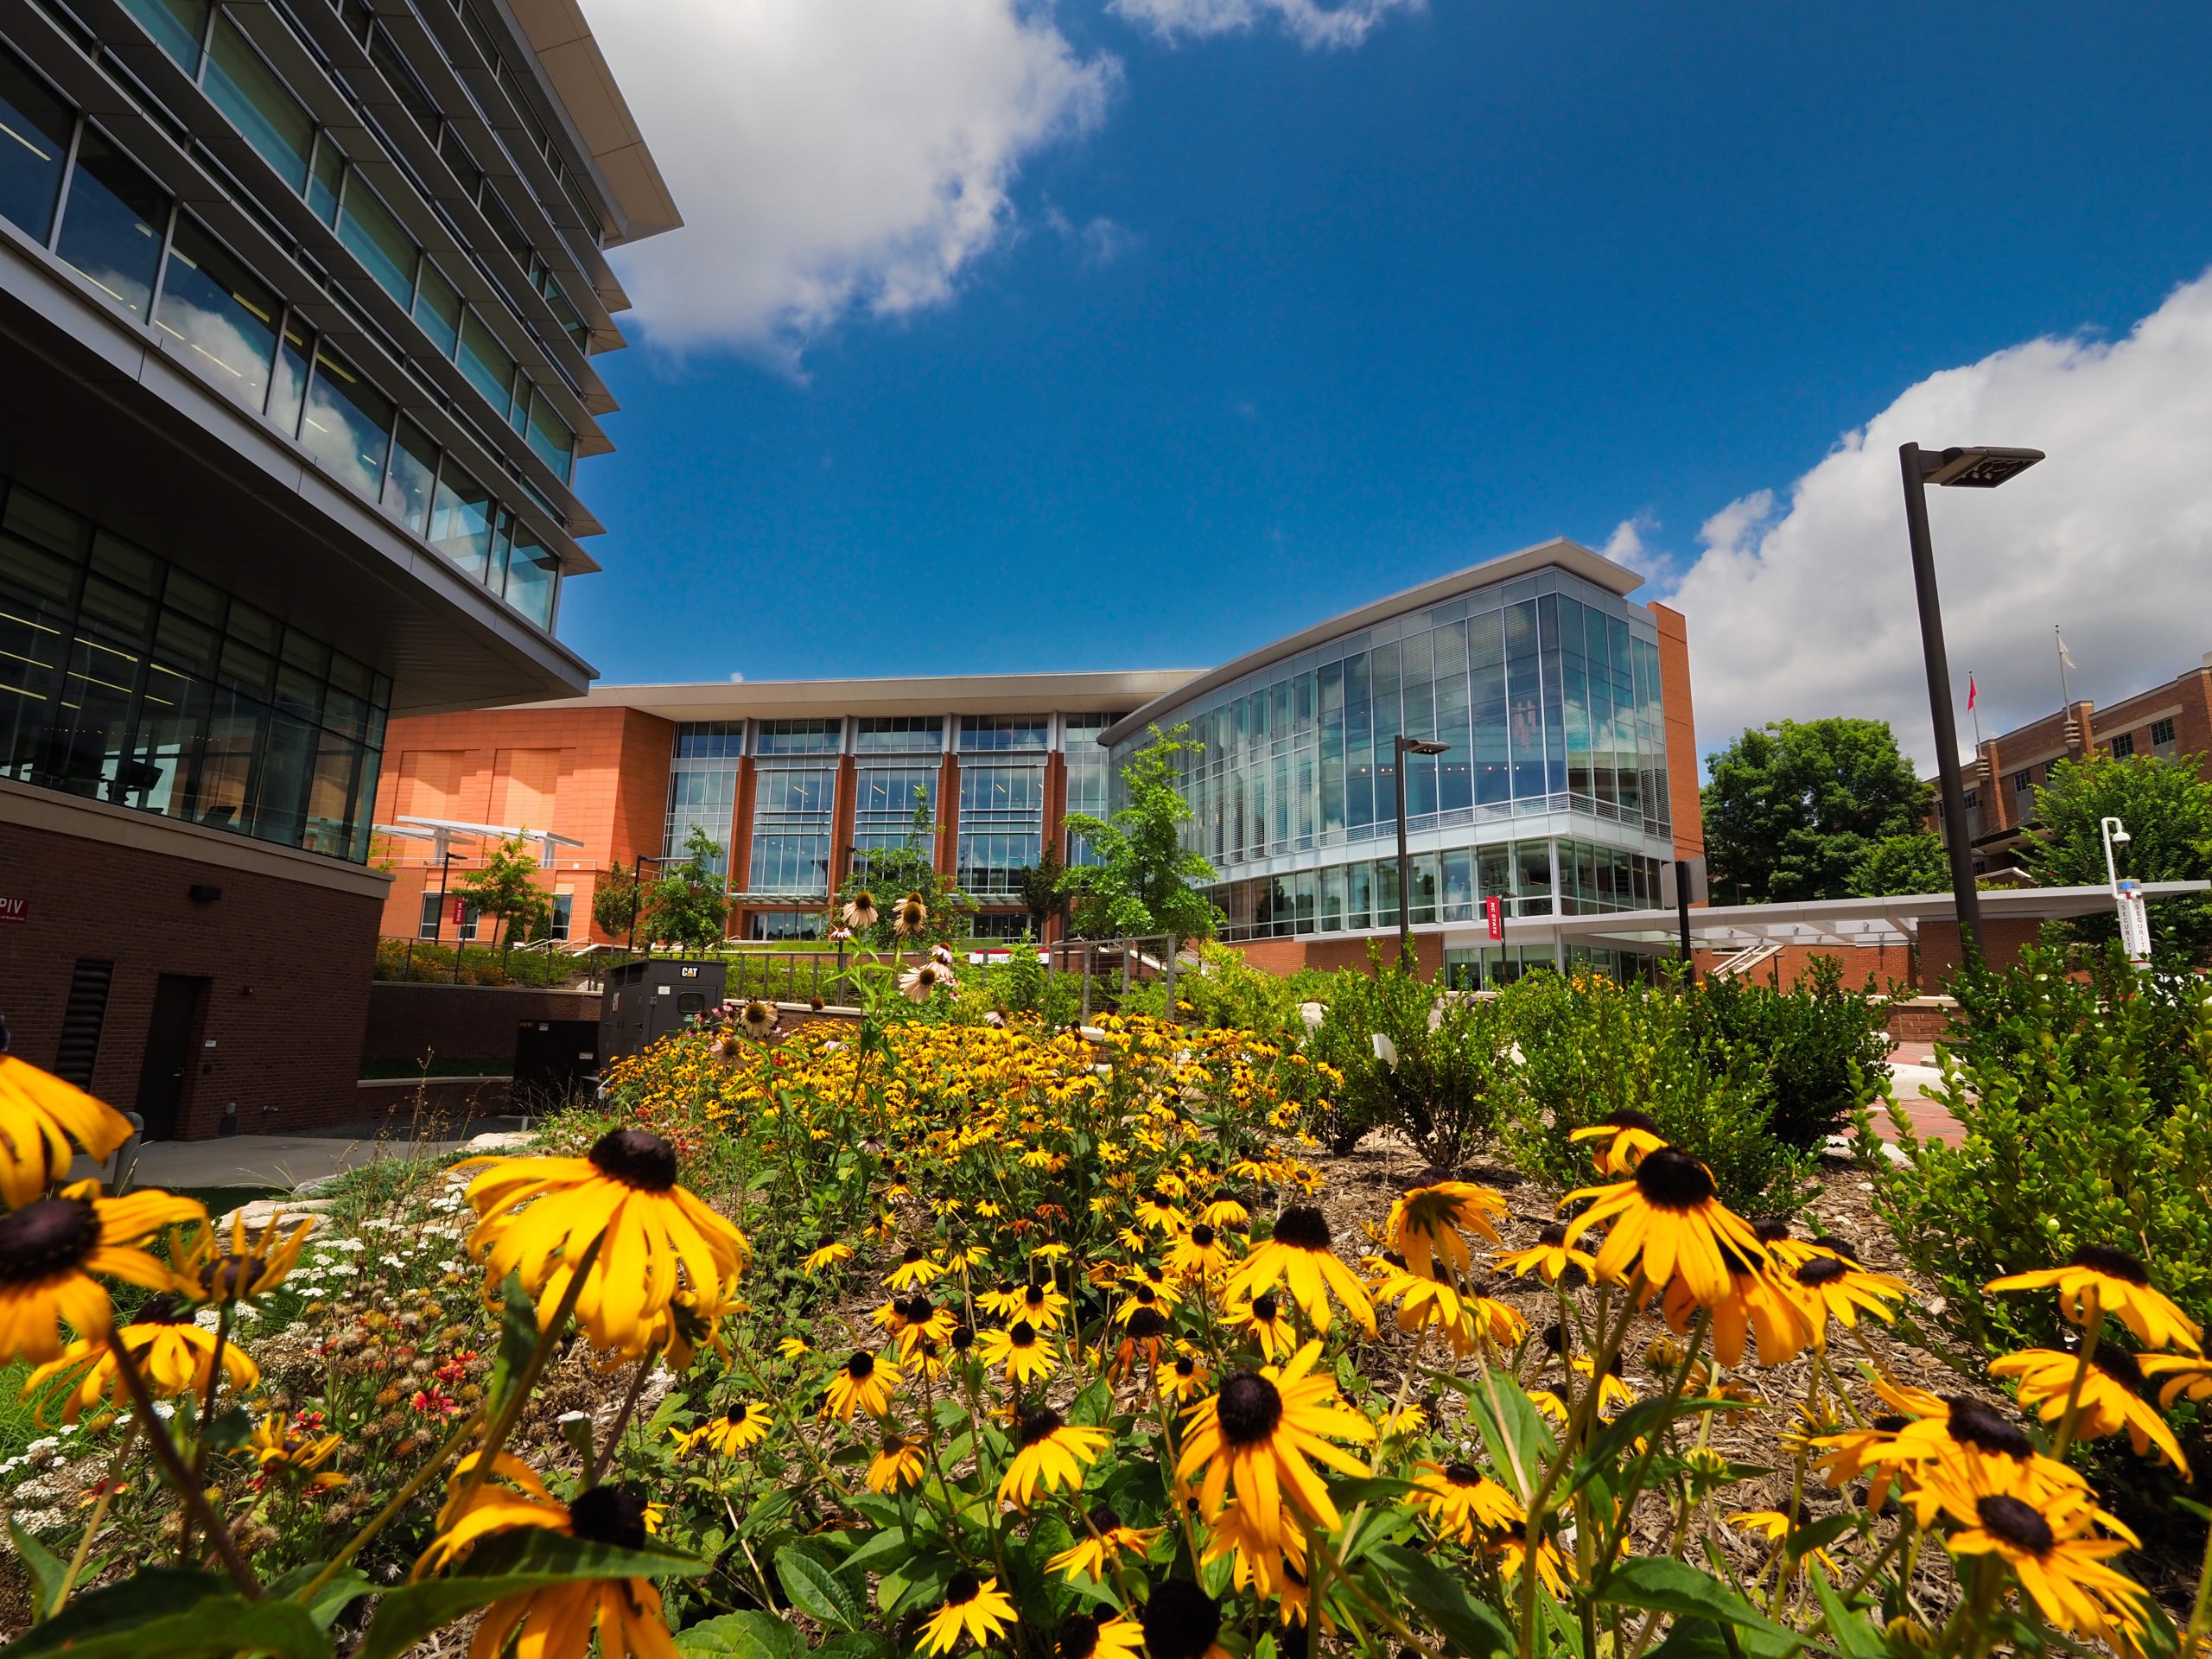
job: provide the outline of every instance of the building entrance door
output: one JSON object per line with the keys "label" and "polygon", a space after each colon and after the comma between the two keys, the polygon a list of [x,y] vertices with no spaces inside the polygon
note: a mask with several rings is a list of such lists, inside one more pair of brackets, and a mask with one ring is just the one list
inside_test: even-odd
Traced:
{"label": "building entrance door", "polygon": [[143,1137],[149,1141],[175,1139],[177,1124],[189,1094],[194,1038],[209,981],[201,976],[163,975],[158,980],[135,1107],[143,1122]]}

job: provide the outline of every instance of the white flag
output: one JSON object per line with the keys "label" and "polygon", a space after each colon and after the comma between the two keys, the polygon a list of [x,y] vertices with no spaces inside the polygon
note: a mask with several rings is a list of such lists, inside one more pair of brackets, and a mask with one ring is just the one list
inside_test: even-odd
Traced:
{"label": "white flag", "polygon": [[2063,633],[2058,633],[2057,638],[2058,656],[2063,665],[2069,671],[2075,671],[2075,665],[2063,641]]}

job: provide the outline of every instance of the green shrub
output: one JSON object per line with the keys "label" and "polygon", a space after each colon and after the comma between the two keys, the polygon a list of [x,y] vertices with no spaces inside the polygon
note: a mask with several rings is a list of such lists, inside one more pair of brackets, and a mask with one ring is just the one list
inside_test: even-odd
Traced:
{"label": "green shrub", "polygon": [[1527,976],[1502,993],[1497,1003],[1506,1028],[1525,1057],[1503,1132],[1515,1164],[1560,1185],[1583,1185],[1594,1179],[1588,1149],[1570,1136],[1622,1109],[1649,1114],[1668,1141],[1709,1166],[1725,1204],[1751,1215],[1787,1210],[1802,1203],[1808,1192],[1815,1155],[1784,1142],[1772,1129],[1765,1065],[1746,1049],[1714,1052],[1702,1039],[1699,1000],[1669,987],[1621,985],[1592,974],[1567,978],[1547,972]]}
{"label": "green shrub", "polygon": [[1890,1043],[1885,1027],[1887,1006],[1870,982],[1862,992],[1844,989],[1841,964],[1831,957],[1815,957],[1806,976],[1788,991],[1741,979],[1703,981],[1693,993],[1702,1046],[1715,1075],[1725,1075],[1738,1056],[1764,1068],[1771,1132],[1791,1147],[1818,1153],[1830,1136],[1844,1130],[1857,1110],[1878,1096]]}
{"label": "green shrub", "polygon": [[1942,1302],[1929,1305],[1935,1321],[1959,1339],[1992,1353],[2030,1344],[2055,1345],[2061,1333],[2050,1296],[1981,1297],[1980,1287],[1993,1277],[2062,1264],[2082,1243],[2117,1248],[2147,1263],[2158,1284],[2199,1322],[2212,1321],[2212,1018],[2201,981],[2135,974],[2113,946],[2086,978],[2068,977],[2052,954],[2026,951],[2009,974],[1970,977],[1959,985],[1963,1033],[1939,1052],[1947,1076],[1936,1095],[1967,1131],[1958,1147],[1921,1139],[1895,1114],[1906,1166],[1877,1161],[1877,1208],[1908,1260],[1941,1289]]}
{"label": "green shrub", "polygon": [[[1302,1000],[1300,982],[1249,967],[1242,951],[1211,942],[1200,947],[1200,965],[1182,964],[1176,981],[1176,1019],[1206,1028],[1249,1031],[1272,1042],[1303,1040],[1306,1030],[1299,1008]],[[1134,986],[1120,1001],[1122,1012],[1168,1017],[1165,980],[1160,979]]]}
{"label": "green shrub", "polygon": [[[1321,1024],[1305,1047],[1308,1058],[1337,1068],[1344,1082],[1324,1121],[1324,1134],[1338,1150],[1348,1150],[1372,1127],[1398,1128],[1434,1169],[1457,1168],[1474,1145],[1495,1133],[1505,1100],[1516,1089],[1510,1034],[1495,1001],[1450,994],[1383,962],[1377,948],[1370,944],[1370,970],[1345,969],[1335,976]],[[1376,1035],[1388,1039],[1392,1053],[1377,1053]]]}

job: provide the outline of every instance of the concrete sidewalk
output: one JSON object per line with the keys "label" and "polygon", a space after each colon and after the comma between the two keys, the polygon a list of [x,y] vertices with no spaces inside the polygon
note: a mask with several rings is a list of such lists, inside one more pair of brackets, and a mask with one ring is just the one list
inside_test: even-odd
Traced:
{"label": "concrete sidewalk", "polygon": [[[146,1142],[138,1151],[134,1185],[200,1191],[223,1187],[265,1186],[290,1191],[380,1159],[430,1157],[468,1149],[496,1151],[512,1132],[480,1132],[465,1140],[407,1141],[329,1136],[238,1136],[194,1141]],[[75,1179],[105,1174],[105,1168],[80,1157],[71,1173]]]}

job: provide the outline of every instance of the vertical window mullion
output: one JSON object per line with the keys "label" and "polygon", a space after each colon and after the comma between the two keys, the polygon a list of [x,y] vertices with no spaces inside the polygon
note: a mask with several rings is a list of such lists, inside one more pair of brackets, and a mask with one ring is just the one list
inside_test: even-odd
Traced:
{"label": "vertical window mullion", "polygon": [[83,135],[88,124],[87,119],[80,111],[73,127],[61,181],[45,245],[48,253],[55,254],[76,178],[78,158]]}

